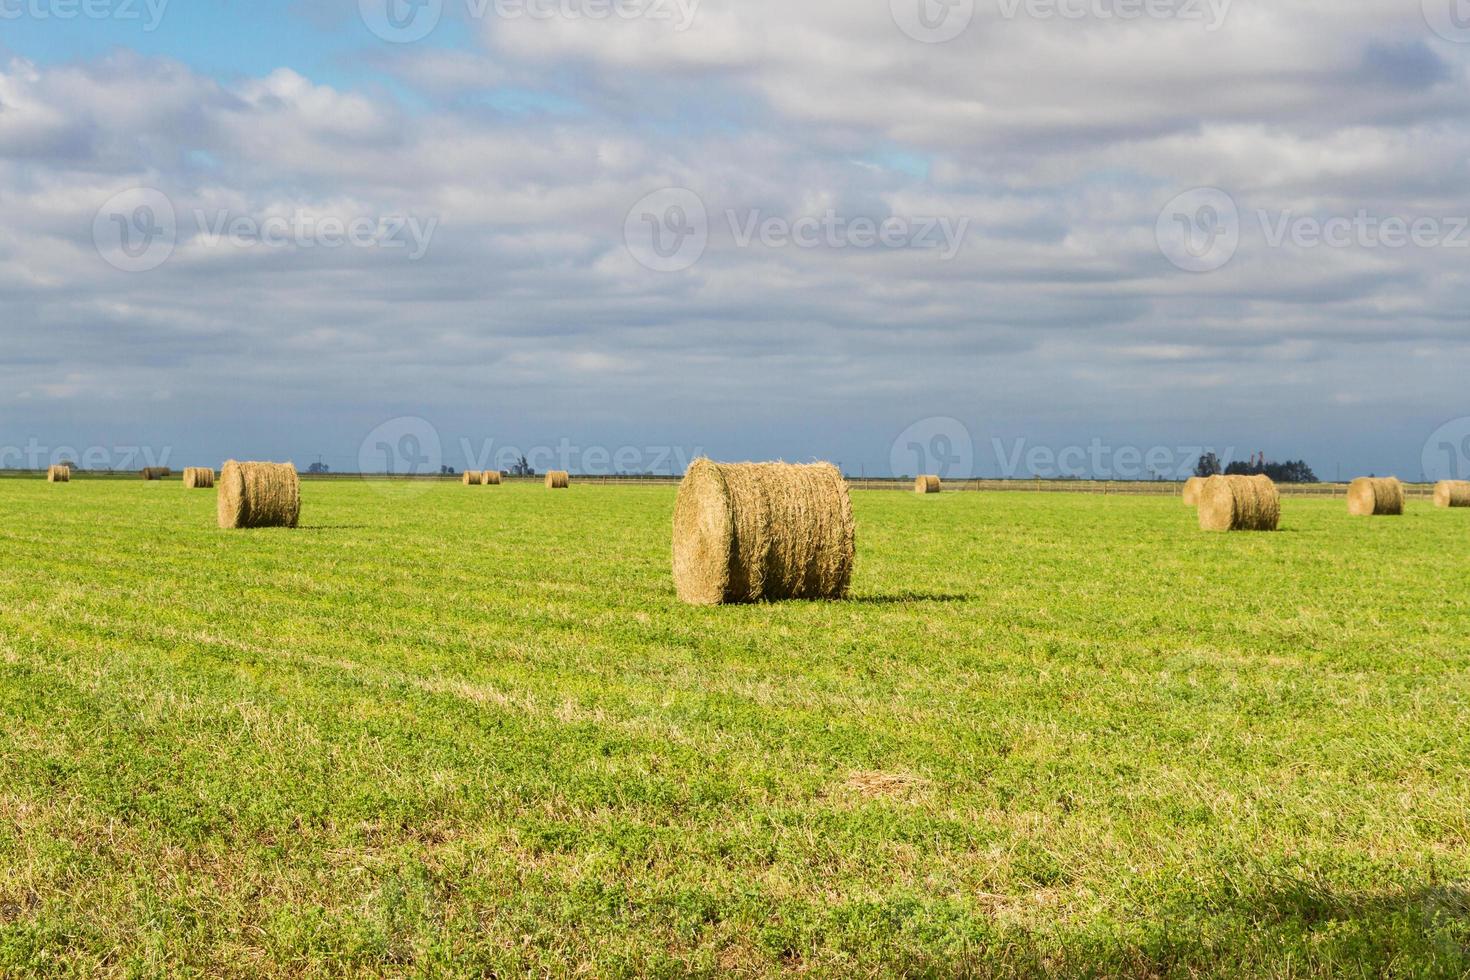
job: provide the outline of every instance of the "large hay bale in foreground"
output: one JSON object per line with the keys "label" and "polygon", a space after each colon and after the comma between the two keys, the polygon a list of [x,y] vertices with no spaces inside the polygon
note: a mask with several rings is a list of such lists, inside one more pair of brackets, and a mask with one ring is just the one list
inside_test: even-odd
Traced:
{"label": "large hay bale in foreground", "polygon": [[1251,476],[1213,476],[1205,480],[1198,497],[1198,516],[1201,529],[1209,531],[1275,531],[1279,525],[1280,509],[1280,494],[1271,479],[1263,475]]}
{"label": "large hay bale in foreground", "polygon": [[915,485],[915,492],[918,494],[936,494],[941,492],[942,486],[940,477],[936,475],[922,475],[916,478]]}
{"label": "large hay bale in foreground", "polygon": [[847,595],[854,559],[854,524],[847,484],[839,470],[830,464],[797,465],[780,463],[719,464],[703,458],[691,464],[678,490],[673,525],[673,573],[678,596],[685,602],[701,605],[783,599],[839,599]]}
{"label": "large hay bale in foreground", "polygon": [[146,481],[156,481],[165,479],[171,476],[171,469],[167,467],[145,467],[141,472],[142,479]]}
{"label": "large hay bale in foreground", "polygon": [[183,482],[186,489],[209,489],[215,486],[216,474],[213,468],[201,467],[187,467],[183,472]]}
{"label": "large hay bale in foreground", "polygon": [[467,470],[463,473],[462,480],[463,485],[468,486],[477,486],[481,484],[482,476],[480,471]]}
{"label": "large hay bale in foreground", "polygon": [[220,475],[217,499],[218,526],[225,529],[276,527],[294,528],[298,526],[300,509],[300,480],[294,465],[263,462],[239,462],[232,460],[225,463]]}
{"label": "large hay bale in foreground", "polygon": [[492,486],[499,486],[502,482],[502,475],[500,471],[496,470],[484,471],[481,475],[481,485]]}
{"label": "large hay bale in foreground", "polygon": [[71,478],[71,467],[62,463],[61,465],[52,465],[48,467],[47,476],[47,482],[54,483],[69,483]]}
{"label": "large hay bale in foreground", "polygon": [[1453,508],[1470,507],[1470,481],[1441,481],[1436,486],[1434,492],[1434,502],[1437,507],[1444,508]]}
{"label": "large hay bale in foreground", "polygon": [[545,486],[549,489],[564,489],[569,488],[570,482],[570,474],[566,471],[548,471],[545,478]]}
{"label": "large hay bale in foreground", "polygon": [[1360,478],[1353,481],[1348,490],[1348,510],[1352,516],[1394,516],[1403,514],[1405,496],[1403,486],[1397,478]]}
{"label": "large hay bale in foreground", "polygon": [[1201,492],[1206,482],[1207,478],[1195,476],[1188,479],[1184,485],[1182,494],[1184,505],[1189,506],[1198,506]]}

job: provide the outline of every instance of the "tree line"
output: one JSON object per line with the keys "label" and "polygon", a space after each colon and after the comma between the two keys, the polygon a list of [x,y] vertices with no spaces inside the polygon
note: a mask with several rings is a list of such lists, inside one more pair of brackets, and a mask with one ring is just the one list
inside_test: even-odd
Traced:
{"label": "tree line", "polygon": [[1249,461],[1235,461],[1223,466],[1216,453],[1208,452],[1202,455],[1195,469],[1195,475],[1201,477],[1220,475],[1266,475],[1275,482],[1293,484],[1309,484],[1321,482],[1304,460],[1278,462],[1266,461],[1263,453]]}

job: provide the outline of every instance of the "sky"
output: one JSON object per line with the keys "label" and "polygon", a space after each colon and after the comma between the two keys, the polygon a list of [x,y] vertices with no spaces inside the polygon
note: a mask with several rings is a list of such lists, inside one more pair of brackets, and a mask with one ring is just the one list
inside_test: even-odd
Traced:
{"label": "sky", "polygon": [[1306,459],[1323,479],[1393,473],[1408,479],[1470,476],[1470,0],[232,0],[0,0],[0,467],[43,465],[61,455],[98,467],[214,465],[226,457],[319,461],[337,471],[504,467],[523,454],[540,470],[680,472],[690,458],[832,460],[860,475],[1181,477],[1205,448],[1228,458]]}

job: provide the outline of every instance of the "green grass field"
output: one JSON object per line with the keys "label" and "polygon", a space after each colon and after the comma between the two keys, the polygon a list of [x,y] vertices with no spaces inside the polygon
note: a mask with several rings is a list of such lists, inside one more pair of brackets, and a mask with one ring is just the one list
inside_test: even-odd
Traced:
{"label": "green grass field", "polygon": [[855,493],[859,554],[852,601],[702,609],[677,604],[668,568],[673,489],[306,483],[300,531],[218,532],[212,495],[170,483],[0,481],[0,969],[5,974],[614,974],[802,970],[826,974],[1460,975],[1470,969],[1470,513],[1414,504],[1403,519],[1349,519],[1342,501],[1287,501],[1277,534],[1204,535],[1177,499],[998,494]]}

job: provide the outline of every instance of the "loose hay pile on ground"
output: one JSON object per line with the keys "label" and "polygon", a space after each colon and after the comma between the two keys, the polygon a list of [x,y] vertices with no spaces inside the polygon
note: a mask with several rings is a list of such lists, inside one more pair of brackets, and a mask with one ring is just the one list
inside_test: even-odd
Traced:
{"label": "loose hay pile on ground", "polygon": [[1389,516],[1402,515],[1404,511],[1404,489],[1398,478],[1360,478],[1353,481],[1348,490],[1348,510],[1352,516]]}
{"label": "loose hay pile on ground", "polygon": [[497,486],[502,484],[502,474],[498,471],[484,471],[481,475],[481,484],[488,486]]}
{"label": "loose hay pile on ground", "polygon": [[183,482],[186,489],[209,489],[215,487],[216,475],[212,468],[200,467],[187,467],[183,472]]}
{"label": "loose hay pile on ground", "polygon": [[218,526],[225,529],[243,528],[282,527],[293,528],[298,525],[300,509],[300,480],[295,468],[291,463],[241,462],[231,460],[226,462],[220,475],[217,503]]}
{"label": "loose hay pile on ground", "polygon": [[1280,513],[1280,495],[1272,480],[1264,475],[1252,476],[1214,476],[1205,480],[1198,497],[1198,516],[1201,529],[1209,531],[1273,531],[1278,528]]}
{"label": "loose hay pile on ground", "polygon": [[1201,492],[1206,482],[1206,478],[1196,476],[1188,479],[1183,488],[1183,501],[1186,506],[1198,506]]}
{"label": "loose hay pile on ground", "polygon": [[1434,502],[1437,507],[1444,508],[1453,508],[1470,507],[1470,481],[1441,481],[1436,485],[1434,493]]}
{"label": "loose hay pile on ground", "polygon": [[545,481],[545,486],[549,489],[564,489],[569,488],[570,478],[568,471],[550,471],[546,474]]}
{"label": "loose hay pile on ground", "polygon": [[936,475],[922,475],[916,478],[915,487],[915,492],[919,494],[933,494],[940,493],[942,486],[940,477]]}
{"label": "loose hay pile on ground", "polygon": [[673,526],[673,572],[678,596],[686,602],[699,605],[784,599],[840,599],[847,595],[854,558],[854,525],[847,485],[839,470],[830,464],[795,465],[780,463],[719,464],[703,458],[691,464],[678,491]]}
{"label": "loose hay pile on ground", "polygon": [[156,481],[165,479],[171,476],[171,469],[167,467],[146,467],[141,472],[142,479],[149,481]]}
{"label": "loose hay pile on ground", "polygon": [[481,484],[482,480],[482,475],[480,471],[464,471],[462,478],[462,484],[468,486],[477,486]]}
{"label": "loose hay pile on ground", "polygon": [[47,481],[51,483],[69,483],[71,478],[71,468],[67,465],[64,464],[60,465],[52,465],[48,467],[47,476]]}

